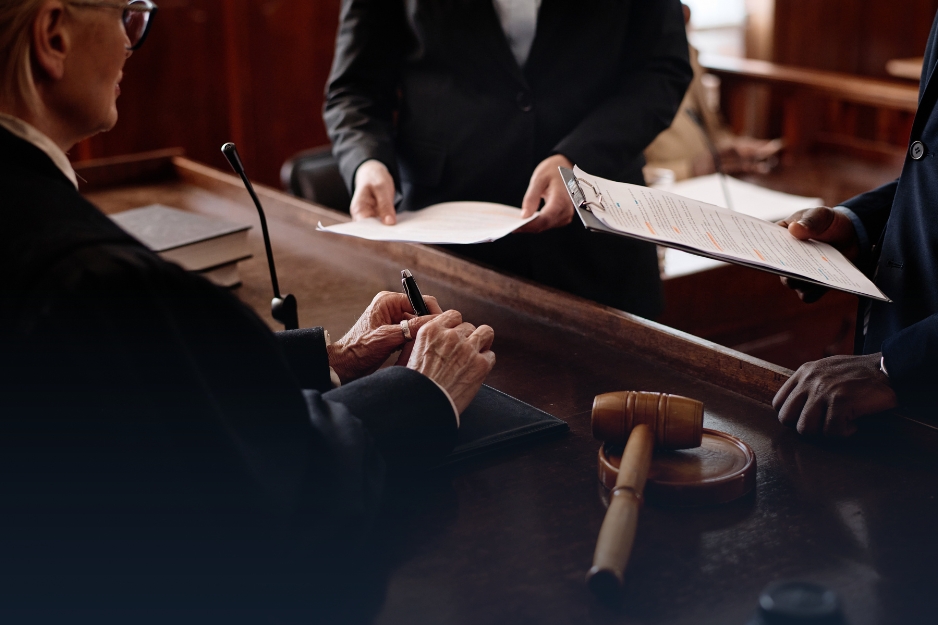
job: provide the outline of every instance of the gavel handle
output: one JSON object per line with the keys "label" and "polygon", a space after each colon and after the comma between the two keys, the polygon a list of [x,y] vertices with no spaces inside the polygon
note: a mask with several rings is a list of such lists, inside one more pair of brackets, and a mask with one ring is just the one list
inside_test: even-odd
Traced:
{"label": "gavel handle", "polygon": [[650,467],[654,444],[654,433],[647,425],[641,424],[634,428],[630,434],[622,456],[616,484],[610,496],[610,502],[598,538],[592,566],[587,575],[587,582],[591,590],[598,595],[608,597],[617,595],[623,585],[624,573],[633,546],[642,499],[642,494]]}

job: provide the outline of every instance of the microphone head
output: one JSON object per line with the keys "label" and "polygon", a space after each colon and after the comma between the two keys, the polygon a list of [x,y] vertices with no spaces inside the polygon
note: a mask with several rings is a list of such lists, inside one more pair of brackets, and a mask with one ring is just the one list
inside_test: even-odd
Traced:
{"label": "microphone head", "polygon": [[244,167],[242,163],[235,144],[231,142],[226,142],[220,149],[236,173],[240,175],[244,175]]}

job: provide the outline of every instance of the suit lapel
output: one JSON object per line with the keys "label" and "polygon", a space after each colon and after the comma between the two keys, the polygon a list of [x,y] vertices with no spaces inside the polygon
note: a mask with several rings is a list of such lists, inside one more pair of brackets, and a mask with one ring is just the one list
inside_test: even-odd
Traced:
{"label": "suit lapel", "polygon": [[527,82],[511,50],[494,5],[494,0],[478,0],[480,8],[480,18],[482,22],[482,41],[483,47],[490,55],[494,63],[503,69],[514,81],[523,86],[527,86]]}
{"label": "suit lapel", "polygon": [[552,47],[556,47],[556,41],[562,41],[568,34],[564,25],[564,13],[568,8],[563,0],[542,0],[538,14],[535,37],[524,70],[524,74],[530,77],[532,68],[536,69],[542,61],[542,58]]}
{"label": "suit lapel", "polygon": [[927,53],[923,65],[923,74],[920,89],[920,96],[919,105],[915,116],[911,135],[913,140],[919,139],[938,99],[938,79],[935,75],[935,69],[938,64],[935,59],[938,55],[938,14],[936,16],[927,48]]}

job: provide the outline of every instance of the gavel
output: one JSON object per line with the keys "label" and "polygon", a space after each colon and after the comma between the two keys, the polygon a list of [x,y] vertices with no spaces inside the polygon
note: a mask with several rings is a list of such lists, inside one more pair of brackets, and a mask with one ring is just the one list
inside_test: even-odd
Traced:
{"label": "gavel", "polygon": [[596,594],[605,597],[614,597],[622,588],[625,570],[634,542],[645,484],[650,468],[654,449],[686,449],[700,446],[703,434],[703,403],[686,397],[660,393],[625,391],[603,394],[595,397],[592,412],[592,433],[595,438],[614,444],[625,444],[615,486],[610,494],[608,507],[598,538],[592,566],[587,575],[588,586]]}

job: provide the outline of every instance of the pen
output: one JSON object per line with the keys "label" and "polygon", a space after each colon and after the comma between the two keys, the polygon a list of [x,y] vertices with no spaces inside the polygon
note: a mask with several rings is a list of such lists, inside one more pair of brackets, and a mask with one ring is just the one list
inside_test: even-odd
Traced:
{"label": "pen", "polygon": [[417,316],[424,316],[430,314],[422,295],[412,274],[409,270],[406,269],[401,271],[402,283],[404,291],[408,298]]}

